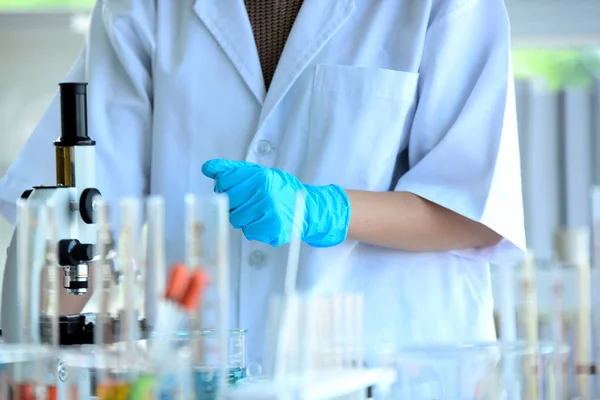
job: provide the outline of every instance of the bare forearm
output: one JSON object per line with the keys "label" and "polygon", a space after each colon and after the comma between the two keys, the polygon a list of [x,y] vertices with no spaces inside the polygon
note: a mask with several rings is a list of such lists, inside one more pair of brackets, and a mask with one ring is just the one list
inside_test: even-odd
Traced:
{"label": "bare forearm", "polygon": [[357,191],[347,190],[352,209],[348,238],[375,245],[407,251],[444,251],[458,249],[484,247],[496,244],[502,239],[499,235],[483,225],[478,223],[409,192],[379,192]]}

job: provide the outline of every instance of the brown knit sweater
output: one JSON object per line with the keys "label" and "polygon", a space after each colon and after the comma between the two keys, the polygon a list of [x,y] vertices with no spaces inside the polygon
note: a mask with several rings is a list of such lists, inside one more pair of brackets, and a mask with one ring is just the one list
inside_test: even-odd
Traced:
{"label": "brown knit sweater", "polygon": [[268,90],[276,68],[293,25],[302,4],[304,0],[245,0],[246,7],[253,30],[255,40],[261,64],[265,85]]}

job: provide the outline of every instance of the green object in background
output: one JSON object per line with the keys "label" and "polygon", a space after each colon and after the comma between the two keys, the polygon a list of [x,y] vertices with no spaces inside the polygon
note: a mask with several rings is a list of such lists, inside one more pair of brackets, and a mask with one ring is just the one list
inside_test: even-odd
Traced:
{"label": "green object in background", "polygon": [[600,53],[596,51],[563,50],[541,49],[518,49],[513,51],[513,66],[515,78],[522,79],[540,78],[545,80],[550,88],[554,90],[559,90],[568,87],[588,86],[593,82],[595,78],[600,77]]}
{"label": "green object in background", "polygon": [[5,11],[25,11],[70,10],[91,10],[96,0],[0,0],[0,12]]}
{"label": "green object in background", "polygon": [[137,381],[133,385],[131,394],[129,397],[130,400],[145,400],[150,399],[154,397],[154,392],[156,388],[154,376],[143,376],[139,377]]}

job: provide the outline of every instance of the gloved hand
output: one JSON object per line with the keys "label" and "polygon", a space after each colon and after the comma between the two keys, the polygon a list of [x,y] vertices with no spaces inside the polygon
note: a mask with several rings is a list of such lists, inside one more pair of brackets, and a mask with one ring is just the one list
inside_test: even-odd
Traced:
{"label": "gloved hand", "polygon": [[221,159],[207,161],[201,169],[205,176],[214,179],[214,192],[229,194],[230,222],[235,229],[241,228],[247,240],[255,240],[275,246],[279,246],[289,242],[291,237],[296,197],[298,191],[304,191],[306,207],[302,230],[302,240],[313,247],[328,247],[338,245],[346,239],[351,213],[350,202],[344,190],[337,185],[321,186],[304,185],[295,177],[281,170],[263,167],[257,164],[241,161],[232,161]]}

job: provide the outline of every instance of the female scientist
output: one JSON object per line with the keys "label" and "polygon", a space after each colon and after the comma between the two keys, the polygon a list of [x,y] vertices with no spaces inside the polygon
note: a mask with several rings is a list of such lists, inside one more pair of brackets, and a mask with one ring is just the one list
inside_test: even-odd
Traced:
{"label": "female scientist", "polygon": [[[232,326],[249,329],[249,360],[261,362],[268,295],[282,290],[289,234],[295,192],[301,188],[307,195],[299,285],[302,291],[365,293],[365,336],[372,349],[388,344],[477,341],[495,339],[489,263],[508,261],[525,247],[517,131],[511,69],[509,24],[503,0],[245,0],[99,0],[93,11],[84,50],[66,80],[89,82],[90,136],[97,141],[97,185],[108,200],[148,194],[164,195],[167,209],[167,243],[170,262],[183,256],[183,200],[186,193],[208,194],[215,190],[230,195],[232,233],[231,258]],[[3,214],[14,221],[15,200],[29,186],[54,183],[52,142],[60,133],[59,101],[56,97],[0,186]]]}

